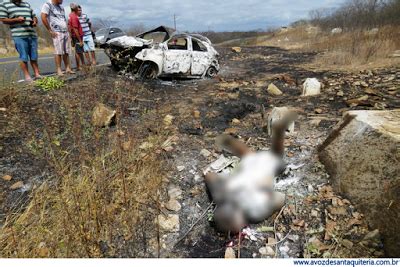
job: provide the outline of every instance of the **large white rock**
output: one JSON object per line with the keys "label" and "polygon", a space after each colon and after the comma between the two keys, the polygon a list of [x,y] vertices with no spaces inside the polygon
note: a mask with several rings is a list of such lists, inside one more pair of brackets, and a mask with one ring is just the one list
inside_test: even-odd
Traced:
{"label": "large white rock", "polygon": [[384,239],[386,257],[400,257],[400,231],[399,227],[400,215],[400,109],[391,111],[351,111],[345,114],[343,119],[319,149],[319,156],[331,176],[332,182],[336,189],[351,200],[366,216],[372,229],[379,229]]}
{"label": "large white rock", "polygon": [[343,32],[343,29],[341,28],[335,28],[331,30],[331,33],[334,34],[339,34]]}
{"label": "large white rock", "polygon": [[[268,126],[267,124],[268,134],[270,136],[272,136],[272,129],[275,122],[279,121],[285,117],[285,115],[289,113],[289,108],[285,107],[275,107],[270,113],[268,117]],[[292,122],[289,126],[287,130],[289,134],[293,134],[295,129],[295,122]]]}
{"label": "large white rock", "polygon": [[321,93],[321,89],[322,85],[316,78],[307,78],[303,85],[303,91],[302,96],[313,96],[318,95]]}

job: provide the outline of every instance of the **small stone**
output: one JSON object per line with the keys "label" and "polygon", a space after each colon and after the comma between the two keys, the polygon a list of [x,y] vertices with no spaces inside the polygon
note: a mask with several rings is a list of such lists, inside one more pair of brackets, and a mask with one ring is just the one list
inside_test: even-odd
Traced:
{"label": "small stone", "polygon": [[281,253],[283,253],[287,254],[290,250],[291,249],[287,246],[281,246],[279,249]]}
{"label": "small stone", "polygon": [[172,123],[174,119],[175,118],[171,115],[166,115],[163,120],[164,125],[167,126],[168,126],[172,125]]}
{"label": "small stone", "polygon": [[200,152],[200,153],[203,157],[207,158],[212,155],[212,153],[206,149],[202,149]]}
{"label": "small stone", "polygon": [[283,94],[281,90],[276,86],[272,83],[268,86],[267,91],[268,93],[275,96],[278,96]]}
{"label": "small stone", "polygon": [[224,132],[225,134],[229,134],[236,135],[238,133],[238,129],[236,128],[227,128]]}
{"label": "small stone", "polygon": [[380,233],[378,229],[377,229],[373,231],[368,233],[369,234],[366,234],[363,240],[375,240],[380,238]]}
{"label": "small stone", "polygon": [[314,113],[321,114],[323,113],[323,110],[320,108],[318,108],[314,110],[316,112]]}
{"label": "small stone", "polygon": [[196,110],[193,112],[193,114],[194,118],[199,119],[201,115],[200,111]]}
{"label": "small stone", "polygon": [[12,176],[8,175],[5,175],[1,178],[6,181],[11,181],[12,180]]}
{"label": "small stone", "polygon": [[310,183],[307,188],[308,192],[311,193],[315,190],[314,189],[312,185]]}
{"label": "small stone", "polygon": [[178,173],[179,172],[183,172],[181,171],[185,170],[185,166],[177,166]]}
{"label": "small stone", "polygon": [[263,256],[267,256],[271,257],[275,256],[275,252],[273,248],[269,246],[265,246],[267,247],[263,247],[259,249],[259,253]]}
{"label": "small stone", "polygon": [[24,183],[21,181],[14,183],[10,188],[11,190],[15,190],[20,189],[24,186]]}
{"label": "small stone", "polygon": [[179,220],[179,216],[175,214],[170,214],[166,216],[162,215],[159,215],[158,218],[159,225],[162,230],[169,232],[178,232],[180,228]]}
{"label": "small stone", "polygon": [[228,247],[227,249],[226,247],[225,256],[224,255],[225,259],[232,259],[236,258],[236,254],[233,248],[232,247]]}
{"label": "small stone", "polygon": [[341,243],[343,246],[349,249],[350,249],[352,248],[354,244],[350,241],[346,239],[343,239]]}
{"label": "small stone", "polygon": [[182,190],[179,187],[175,186],[170,186],[168,190],[168,195],[170,199],[177,199],[181,198],[182,194]]}
{"label": "small stone", "polygon": [[0,108],[0,111],[3,112],[4,112],[8,110],[5,108]]}
{"label": "small stone", "polygon": [[177,212],[181,210],[181,204],[175,199],[170,199],[166,205],[165,206],[168,210]]}
{"label": "small stone", "polygon": [[242,51],[242,48],[240,47],[232,47],[232,52],[239,53],[243,52]]}
{"label": "small stone", "polygon": [[311,216],[317,218],[319,214],[317,210],[312,210],[311,212]]}
{"label": "small stone", "polygon": [[343,97],[344,96],[344,92],[343,91],[339,91],[337,94],[337,96]]}
{"label": "small stone", "polygon": [[269,237],[267,241],[267,244],[271,245],[275,245],[277,242],[275,238],[271,238]]}
{"label": "small stone", "polygon": [[239,120],[235,118],[235,119],[232,120],[232,124],[235,125],[236,125],[240,124],[240,120]]}

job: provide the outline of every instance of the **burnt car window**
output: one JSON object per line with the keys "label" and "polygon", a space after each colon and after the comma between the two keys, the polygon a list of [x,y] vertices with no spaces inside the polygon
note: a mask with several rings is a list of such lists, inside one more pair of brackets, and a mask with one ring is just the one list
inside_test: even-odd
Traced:
{"label": "burnt car window", "polygon": [[196,51],[207,52],[207,48],[200,42],[198,40],[192,39],[193,51]]}
{"label": "burnt car window", "polygon": [[168,49],[171,50],[186,50],[188,49],[187,42],[186,38],[172,38],[168,43]]}

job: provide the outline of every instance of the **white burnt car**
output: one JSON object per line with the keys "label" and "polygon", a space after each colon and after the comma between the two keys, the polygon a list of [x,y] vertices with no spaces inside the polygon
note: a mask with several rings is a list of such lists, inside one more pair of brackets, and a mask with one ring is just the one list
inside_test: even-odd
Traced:
{"label": "white burnt car", "polygon": [[209,39],[201,35],[195,34],[178,34],[169,28],[161,26],[161,27],[134,37],[125,36],[113,39],[107,43],[106,54],[109,56],[113,66],[117,69],[128,69],[129,72],[137,73],[141,77],[147,79],[152,79],[158,77],[176,77],[195,78],[212,77],[216,76],[220,68],[218,60],[219,55],[212,45]]}

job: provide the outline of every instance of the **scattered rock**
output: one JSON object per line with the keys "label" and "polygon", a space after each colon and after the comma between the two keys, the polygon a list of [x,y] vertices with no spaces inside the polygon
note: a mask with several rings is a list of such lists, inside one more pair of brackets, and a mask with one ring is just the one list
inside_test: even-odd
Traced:
{"label": "scattered rock", "polygon": [[240,120],[239,120],[235,118],[235,119],[232,120],[232,124],[235,125],[237,125],[241,123]]}
{"label": "scattered rock", "polygon": [[5,108],[0,108],[1,113],[2,112],[6,112],[8,110]]}
{"label": "scattered rock", "polygon": [[233,248],[231,247],[227,247],[225,253],[225,259],[234,259],[236,258],[236,254]]}
{"label": "scattered rock", "polygon": [[185,170],[185,166],[177,166],[178,173],[179,172],[183,172],[181,171]]}
{"label": "scattered rock", "polygon": [[12,180],[12,176],[8,175],[5,175],[1,178],[6,181],[11,181]]}
{"label": "scattered rock", "polygon": [[320,108],[317,108],[314,110],[316,114],[322,114],[323,112],[324,111]]}
{"label": "scattered rock", "polygon": [[98,103],[95,107],[93,111],[92,120],[93,125],[97,127],[106,127],[110,126],[115,119],[116,115],[116,111],[108,107],[101,103]]}
{"label": "scattered rock", "polygon": [[242,48],[240,47],[232,47],[232,52],[239,53],[243,52],[242,51]]}
{"label": "scattered rock", "polygon": [[165,208],[166,208],[171,211],[177,212],[181,210],[181,205],[178,200],[174,199],[170,199],[166,205],[165,204]]}
{"label": "scattered rock", "polygon": [[193,112],[193,114],[194,118],[199,119],[201,115],[200,111],[196,110]]}
{"label": "scattered rock", "polygon": [[340,34],[344,31],[343,30],[342,28],[335,28],[331,30],[331,33],[334,34]]}
{"label": "scattered rock", "polygon": [[302,96],[313,96],[318,95],[321,93],[321,89],[322,85],[316,78],[307,78],[303,85],[303,91]]}
{"label": "scattered rock", "polygon": [[330,214],[335,215],[340,215],[345,216],[343,215],[348,215],[348,213],[345,207],[328,207],[328,210]]}
{"label": "scattered rock", "polygon": [[169,185],[168,191],[168,195],[170,199],[180,199],[182,195],[182,190],[178,186],[172,185],[170,187]]}
{"label": "scattered rock", "polygon": [[24,186],[24,183],[21,181],[14,183],[10,188],[11,190],[15,190],[20,189]]}
{"label": "scattered rock", "polygon": [[172,125],[173,119],[174,121],[174,116],[170,115],[166,115],[163,120],[163,122],[165,126],[169,126]]}
{"label": "scattered rock", "polygon": [[155,146],[151,143],[149,142],[145,142],[143,143],[138,147],[143,150],[147,150],[152,148]]}
{"label": "scattered rock", "polygon": [[178,232],[180,228],[179,220],[179,216],[175,214],[170,214],[166,216],[162,215],[159,215],[158,218],[159,225],[162,230],[169,232]]}
{"label": "scattered rock", "polygon": [[203,157],[207,158],[213,154],[208,150],[206,149],[202,149],[200,152],[200,153]]}
{"label": "scattered rock", "polygon": [[344,95],[344,93],[341,89],[339,92],[338,90],[337,96],[343,97]]}
{"label": "scattered rock", "polygon": [[275,245],[277,242],[275,238],[268,237],[267,242],[268,245]]}
{"label": "scattered rock", "polygon": [[272,83],[268,86],[267,92],[271,95],[278,96],[283,94],[281,90],[276,86]]}
{"label": "scattered rock", "polygon": [[363,240],[376,240],[380,239],[380,233],[379,229],[377,229],[373,231],[368,233],[369,234],[366,234]]}
{"label": "scattered rock", "polygon": [[353,245],[354,245],[353,242],[350,241],[346,239],[343,239],[341,243],[343,246],[349,249],[352,249]]}
{"label": "scattered rock", "polygon": [[346,102],[349,106],[353,107],[358,106],[369,106],[370,104],[369,100],[368,102],[369,96],[367,95],[360,97],[356,99],[347,100]]}
{"label": "scattered rock", "polygon": [[316,210],[312,210],[311,212],[311,216],[317,218],[319,217],[319,212]]}
{"label": "scattered rock", "polygon": [[229,128],[225,129],[224,133],[227,134],[236,135],[238,133],[238,129],[236,128]]}
{"label": "scattered rock", "polygon": [[263,256],[267,256],[271,257],[275,256],[275,252],[273,248],[269,246],[265,246],[267,247],[263,247],[259,249],[259,253]]}

